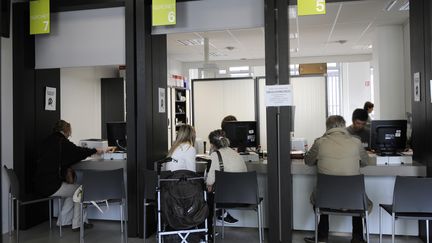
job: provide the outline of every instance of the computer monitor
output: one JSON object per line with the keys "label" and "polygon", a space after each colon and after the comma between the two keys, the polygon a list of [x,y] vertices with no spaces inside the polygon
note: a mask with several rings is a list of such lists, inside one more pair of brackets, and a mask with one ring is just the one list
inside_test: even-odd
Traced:
{"label": "computer monitor", "polygon": [[371,120],[371,132],[370,141],[371,149],[375,150],[381,155],[395,155],[399,152],[403,151],[406,146],[406,142],[407,120]]}
{"label": "computer monitor", "polygon": [[222,129],[226,132],[226,136],[230,141],[230,147],[237,147],[239,152],[245,152],[247,147],[258,147],[257,134],[257,125],[256,121],[232,121],[230,122],[225,122]]}
{"label": "computer monitor", "polygon": [[116,146],[120,149],[118,150],[126,151],[127,146],[126,123],[127,122],[106,122],[107,132],[108,145],[111,146]]}

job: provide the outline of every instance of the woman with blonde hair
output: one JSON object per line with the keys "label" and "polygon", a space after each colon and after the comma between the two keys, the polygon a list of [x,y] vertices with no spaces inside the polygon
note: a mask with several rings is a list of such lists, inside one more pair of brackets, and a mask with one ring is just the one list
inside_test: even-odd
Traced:
{"label": "woman with blonde hair", "polygon": [[192,171],[196,172],[196,165],[195,161],[196,151],[194,147],[196,136],[195,130],[192,126],[188,125],[181,125],[178,130],[176,139],[174,143],[170,149],[167,156],[172,158],[172,161],[168,162],[165,166],[165,170],[169,171],[186,170]]}

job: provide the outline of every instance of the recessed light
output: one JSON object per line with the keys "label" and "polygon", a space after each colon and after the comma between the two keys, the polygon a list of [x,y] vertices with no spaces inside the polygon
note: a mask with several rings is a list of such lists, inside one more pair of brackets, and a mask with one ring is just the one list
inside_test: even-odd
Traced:
{"label": "recessed light", "polygon": [[196,46],[203,45],[204,43],[203,39],[191,39],[187,40],[177,40],[178,43],[184,46]]}
{"label": "recessed light", "polygon": [[226,47],[224,48],[231,51],[235,49],[236,48],[232,46],[228,46]]}

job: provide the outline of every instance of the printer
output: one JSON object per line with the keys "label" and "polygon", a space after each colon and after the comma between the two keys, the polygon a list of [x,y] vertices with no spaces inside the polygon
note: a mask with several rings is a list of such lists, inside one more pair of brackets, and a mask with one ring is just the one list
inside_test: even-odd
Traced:
{"label": "printer", "polygon": [[[87,148],[100,148],[104,150],[106,150],[108,147],[108,143],[106,140],[98,139],[84,139],[79,141],[79,146]],[[101,155],[95,154],[91,156],[91,158],[96,159],[101,159],[104,157]]]}

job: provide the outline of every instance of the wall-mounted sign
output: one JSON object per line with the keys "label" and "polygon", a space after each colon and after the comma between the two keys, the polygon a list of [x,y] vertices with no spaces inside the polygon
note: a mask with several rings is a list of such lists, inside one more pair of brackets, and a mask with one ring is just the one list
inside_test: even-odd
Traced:
{"label": "wall-mounted sign", "polygon": [[45,34],[50,33],[50,0],[34,0],[30,1],[30,33],[31,35],[40,34]]}
{"label": "wall-mounted sign", "polygon": [[55,111],[56,109],[56,88],[50,87],[46,87],[45,100],[45,110],[51,111]]}
{"label": "wall-mounted sign", "polygon": [[420,74],[421,73],[418,72],[414,73],[413,82],[414,88],[413,86],[414,96],[414,100],[415,102],[419,102],[421,98],[421,89],[420,82],[421,82],[420,78]]}
{"label": "wall-mounted sign", "polygon": [[176,25],[176,0],[152,0],[152,26]]}
{"label": "wall-mounted sign", "polygon": [[297,2],[298,16],[313,15],[317,15],[326,14],[326,4],[325,0],[298,0]]}
{"label": "wall-mounted sign", "polygon": [[159,88],[158,91],[158,101],[159,113],[165,113],[166,111],[166,98],[165,100],[166,95],[165,88]]}
{"label": "wall-mounted sign", "polygon": [[267,85],[265,88],[265,101],[266,107],[270,107],[289,106],[293,106],[293,89],[292,85]]}

